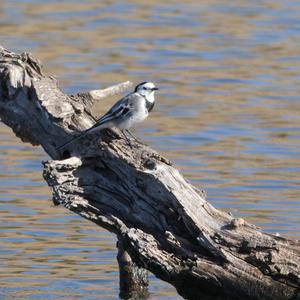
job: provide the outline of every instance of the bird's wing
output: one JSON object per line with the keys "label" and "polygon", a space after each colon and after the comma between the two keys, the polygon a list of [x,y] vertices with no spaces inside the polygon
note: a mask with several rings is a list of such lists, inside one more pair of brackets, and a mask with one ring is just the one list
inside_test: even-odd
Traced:
{"label": "bird's wing", "polygon": [[130,102],[131,97],[130,96],[132,95],[128,95],[120,100],[114,104],[108,112],[99,119],[93,127],[95,127],[94,128],[110,121],[116,120],[122,117],[124,117],[130,114],[132,109],[131,100]]}
{"label": "bird's wing", "polygon": [[86,135],[91,131],[101,125],[110,121],[115,120],[122,117],[129,116],[132,112],[132,110],[133,102],[136,101],[136,94],[133,93],[126,96],[115,103],[108,112],[101,117],[94,125],[81,133],[81,134],[67,142],[57,148],[58,150],[68,145],[74,141]]}
{"label": "bird's wing", "polygon": [[127,114],[130,109],[130,107],[128,101],[123,101],[119,103],[118,104],[118,105],[113,106],[106,114],[99,119],[97,123],[102,124],[107,122],[113,119],[116,119]]}

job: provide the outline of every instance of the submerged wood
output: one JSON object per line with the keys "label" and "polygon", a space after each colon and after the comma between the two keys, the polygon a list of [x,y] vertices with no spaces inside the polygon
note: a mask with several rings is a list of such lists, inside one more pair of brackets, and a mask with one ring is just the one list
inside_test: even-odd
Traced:
{"label": "submerged wood", "polygon": [[54,202],[62,204],[70,210],[116,234],[134,264],[150,271],[158,277],[172,284],[183,297],[191,299],[249,299],[300,299],[300,245],[299,241],[263,233],[259,228],[229,214],[216,209],[206,200],[203,192],[192,186],[170,162],[148,146],[134,141],[129,145],[116,130],[106,130],[97,135],[90,135],[76,141],[60,152],[55,149],[95,122],[90,110],[95,100],[90,93],[67,95],[60,90],[55,79],[42,73],[40,62],[27,53],[15,54],[0,47],[0,114],[2,121],[13,129],[16,135],[24,141],[36,145],[41,145],[53,160],[44,161],[44,178],[52,188]]}
{"label": "submerged wood", "polygon": [[122,243],[122,239],[120,239],[117,244],[118,252],[117,258],[119,266],[120,291],[119,295],[121,299],[145,299],[149,296],[148,287],[149,282],[148,277],[148,272],[144,269],[137,266],[133,261],[129,254],[124,247]]}

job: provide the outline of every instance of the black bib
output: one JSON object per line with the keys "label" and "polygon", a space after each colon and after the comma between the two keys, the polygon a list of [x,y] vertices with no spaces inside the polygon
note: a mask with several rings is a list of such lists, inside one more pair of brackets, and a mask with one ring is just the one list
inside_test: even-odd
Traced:
{"label": "black bib", "polygon": [[154,102],[150,102],[146,100],[146,107],[149,113],[153,108],[154,106]]}

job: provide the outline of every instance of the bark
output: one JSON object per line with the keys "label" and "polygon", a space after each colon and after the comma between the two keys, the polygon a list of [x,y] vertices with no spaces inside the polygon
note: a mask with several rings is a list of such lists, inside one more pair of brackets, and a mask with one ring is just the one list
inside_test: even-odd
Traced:
{"label": "bark", "polygon": [[168,160],[147,146],[135,141],[130,143],[122,138],[117,130],[103,131],[98,136],[90,135],[78,140],[59,153],[55,148],[93,124],[95,120],[90,111],[95,100],[91,92],[74,95],[65,95],[58,87],[56,80],[42,73],[40,63],[28,53],[14,54],[2,48],[0,52],[0,114],[2,121],[12,128],[21,139],[35,145],[41,145],[53,160],[44,161],[44,178],[52,188],[54,202],[62,204],[70,210],[116,234],[133,263],[150,271],[158,277],[172,284],[183,297],[191,299],[260,299],[300,299],[300,241],[279,237],[262,232],[257,227],[216,209],[206,201],[204,193],[190,184]]}
{"label": "bark", "polygon": [[117,244],[118,249],[118,253],[117,258],[119,266],[120,284],[120,293],[119,295],[121,299],[145,299],[149,296],[148,289],[149,280],[148,279],[148,272],[144,269],[137,266],[132,260],[129,254],[122,243],[122,239],[120,239]]}

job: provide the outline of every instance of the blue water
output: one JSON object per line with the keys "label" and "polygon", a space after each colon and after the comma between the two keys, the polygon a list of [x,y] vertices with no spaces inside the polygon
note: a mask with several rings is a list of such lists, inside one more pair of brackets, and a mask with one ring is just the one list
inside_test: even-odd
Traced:
{"label": "blue water", "polygon": [[[0,2],[0,44],[15,52],[29,51],[42,60],[46,73],[57,76],[64,92],[71,93],[96,89],[129,80],[135,83],[146,80],[154,81],[160,88],[155,109],[150,117],[136,132],[137,136],[172,160],[190,181],[207,192],[209,201],[218,208],[243,217],[268,232],[298,238],[300,234],[299,194],[300,188],[300,115],[299,111],[300,53],[300,3],[296,1],[246,1],[239,0],[228,2],[217,0],[206,2],[192,1],[177,3],[173,1],[144,3],[136,1],[56,1],[9,1]],[[118,299],[118,273],[114,235],[51,203],[51,192],[42,178],[42,160],[49,159],[41,149],[20,142],[3,123],[0,127],[0,269],[0,299],[39,299]],[[150,299],[180,299],[174,288],[152,276],[150,286]],[[94,114],[99,116],[117,99],[109,99],[95,105]]]}

